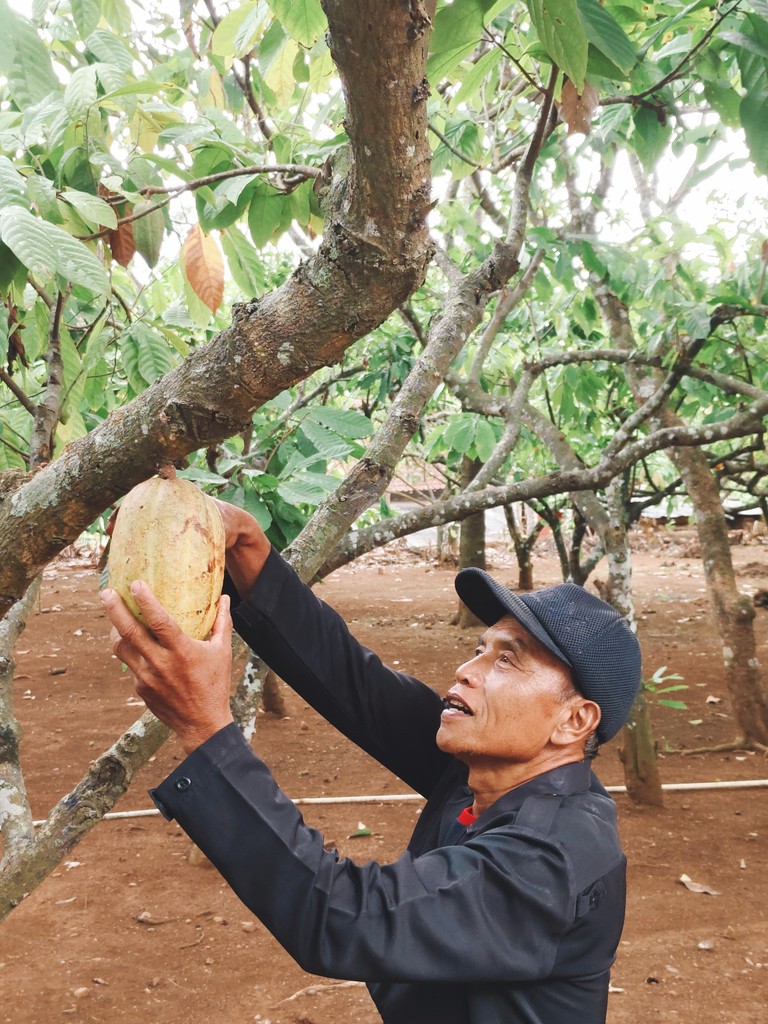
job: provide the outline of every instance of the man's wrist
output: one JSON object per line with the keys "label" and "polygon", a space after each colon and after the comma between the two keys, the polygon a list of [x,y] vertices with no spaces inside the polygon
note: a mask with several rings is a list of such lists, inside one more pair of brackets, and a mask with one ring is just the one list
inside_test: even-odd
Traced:
{"label": "man's wrist", "polygon": [[230,715],[217,723],[209,723],[205,725],[177,732],[177,737],[187,757],[219,732],[234,722],[234,718]]}

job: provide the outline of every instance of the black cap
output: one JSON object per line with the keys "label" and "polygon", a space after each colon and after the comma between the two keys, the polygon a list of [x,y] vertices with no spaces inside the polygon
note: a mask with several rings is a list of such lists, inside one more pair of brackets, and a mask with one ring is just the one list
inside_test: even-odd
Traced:
{"label": "black cap", "polygon": [[610,605],[573,583],[567,583],[531,592],[515,593],[499,583],[483,570],[469,567],[459,572],[455,581],[456,590],[463,603],[486,625],[492,625],[505,615],[512,615],[537,639],[572,670],[574,684],[584,697],[597,703],[601,709],[601,719],[596,736],[601,744],[612,738],[624,724],[641,683],[641,658],[639,644],[627,621]]}

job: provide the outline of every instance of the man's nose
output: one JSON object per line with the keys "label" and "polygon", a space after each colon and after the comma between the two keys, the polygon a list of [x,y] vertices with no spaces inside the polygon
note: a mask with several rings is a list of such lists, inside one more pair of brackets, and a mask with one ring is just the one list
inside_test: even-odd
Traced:
{"label": "man's nose", "polygon": [[481,671],[481,655],[476,655],[457,667],[455,674],[456,681],[465,685],[476,686],[480,683],[482,678]]}

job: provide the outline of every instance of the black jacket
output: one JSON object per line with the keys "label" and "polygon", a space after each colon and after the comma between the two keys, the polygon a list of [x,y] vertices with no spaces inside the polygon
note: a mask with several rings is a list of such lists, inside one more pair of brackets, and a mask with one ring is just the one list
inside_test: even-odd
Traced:
{"label": "black jacket", "polygon": [[507,793],[466,829],[455,819],[471,801],[466,768],[434,745],[441,707],[440,697],[426,685],[389,668],[351,636],[342,620],[304,585],[274,551],[248,600],[233,611],[238,631],[269,665],[325,717],[428,800],[406,852],[394,864],[357,864],[323,848],[323,836],[309,827],[234,725],[223,729],[187,758],[152,795],[165,815],[176,820],[219,869],[237,894],[309,973],[366,981],[385,1023],[396,1024],[599,1024],[605,1021],[609,972],[622,928],[625,897],[625,861],[618,840],[614,805],[585,761],[557,768]]}

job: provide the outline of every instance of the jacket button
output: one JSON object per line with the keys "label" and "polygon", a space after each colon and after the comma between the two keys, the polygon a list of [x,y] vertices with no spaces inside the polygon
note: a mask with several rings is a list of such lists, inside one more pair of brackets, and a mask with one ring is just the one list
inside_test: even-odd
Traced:
{"label": "jacket button", "polygon": [[190,779],[186,777],[182,777],[177,780],[174,785],[176,790],[180,792],[185,791],[191,787],[192,783]]}

